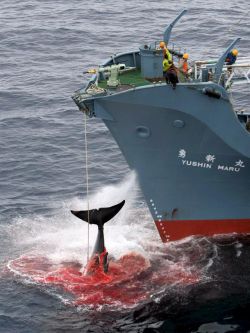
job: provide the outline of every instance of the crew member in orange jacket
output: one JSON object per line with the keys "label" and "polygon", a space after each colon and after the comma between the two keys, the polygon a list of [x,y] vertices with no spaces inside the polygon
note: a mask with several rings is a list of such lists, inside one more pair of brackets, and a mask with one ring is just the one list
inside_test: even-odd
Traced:
{"label": "crew member in orange jacket", "polygon": [[181,59],[180,58],[179,67],[179,71],[185,75],[186,77],[188,74],[188,69],[189,71],[188,64],[188,60],[189,56],[188,53],[184,53]]}

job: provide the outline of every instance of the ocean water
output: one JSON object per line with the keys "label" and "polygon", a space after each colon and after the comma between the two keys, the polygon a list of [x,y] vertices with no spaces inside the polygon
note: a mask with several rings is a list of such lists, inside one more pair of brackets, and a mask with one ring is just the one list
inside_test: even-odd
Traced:
{"label": "ocean water", "polygon": [[[194,333],[250,332],[250,236],[236,236],[190,239],[165,245],[161,243],[139,188],[135,174],[129,169],[116,144],[102,122],[95,118],[86,122],[89,182],[89,193],[87,197],[85,126],[85,116],[78,111],[71,98],[74,91],[86,84],[88,77],[82,72],[98,65],[114,53],[137,49],[143,43],[161,39],[165,26],[184,8],[190,9],[173,31],[172,42],[188,52],[193,61],[219,55],[234,37],[242,37],[239,46],[240,56],[248,56],[250,49],[249,0],[240,0],[236,2],[193,0],[167,1],[123,0],[112,1],[46,0],[1,0],[0,21],[1,110],[0,115],[0,241],[0,333],[71,332],[173,332]],[[126,206],[105,229],[107,250],[113,256],[112,281],[88,281],[79,275],[87,261],[87,252],[92,250],[97,230],[91,225],[88,236],[88,226],[70,214],[70,209],[86,209],[88,196],[91,208],[109,206],[126,199]],[[249,110],[249,86],[234,88],[233,97],[237,107]]]}

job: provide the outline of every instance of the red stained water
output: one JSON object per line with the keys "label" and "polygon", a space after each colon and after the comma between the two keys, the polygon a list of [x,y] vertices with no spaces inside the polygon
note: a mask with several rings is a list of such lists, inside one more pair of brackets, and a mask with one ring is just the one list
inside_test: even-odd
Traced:
{"label": "red stained water", "polygon": [[118,260],[114,261],[110,261],[108,274],[104,274],[101,270],[96,270],[95,274],[91,275],[84,275],[82,272],[82,266],[78,263],[71,262],[56,264],[52,262],[46,257],[28,256],[23,256],[10,262],[9,269],[14,273],[37,283],[49,286],[56,286],[67,292],[71,293],[74,297],[73,305],[86,305],[97,306],[105,304],[112,305],[117,305],[127,307],[136,305],[141,302],[148,300],[151,295],[157,292],[160,288],[175,284],[180,284],[184,285],[196,283],[200,280],[198,275],[190,273],[180,265],[176,264],[160,264],[154,269],[150,266],[150,261],[139,254],[134,253],[130,253],[123,256]]}

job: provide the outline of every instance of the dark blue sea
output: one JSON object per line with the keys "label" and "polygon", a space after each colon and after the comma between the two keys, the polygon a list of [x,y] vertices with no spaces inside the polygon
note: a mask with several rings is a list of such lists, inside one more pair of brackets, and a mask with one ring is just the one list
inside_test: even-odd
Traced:
{"label": "dark blue sea", "polygon": [[[85,85],[89,77],[82,72],[98,65],[115,53],[138,49],[140,45],[161,39],[165,26],[184,8],[190,9],[173,31],[172,43],[189,53],[192,61],[218,57],[235,37],[243,37],[238,46],[240,56],[248,56],[250,51],[249,0],[228,1],[222,0],[167,1],[161,0],[110,1],[62,0],[1,0],[0,7],[0,141],[0,310],[0,333],[81,332],[136,332],[219,333],[232,332],[245,333],[250,331],[250,236],[235,236],[188,239],[174,243],[162,244],[144,200],[136,179],[104,124],[99,119],[86,119],[70,98],[74,91]],[[83,286],[76,273],[82,271],[87,261],[87,252],[92,250],[96,235],[96,227],[90,226],[88,242],[88,226],[70,214],[70,209],[86,209],[88,200],[91,208],[110,206],[124,199],[126,203],[123,209],[105,229],[107,249],[122,274],[115,283],[95,283]],[[250,94],[249,85],[235,87],[232,97],[238,108],[249,110]],[[88,170],[88,180],[86,176],[86,165]]]}

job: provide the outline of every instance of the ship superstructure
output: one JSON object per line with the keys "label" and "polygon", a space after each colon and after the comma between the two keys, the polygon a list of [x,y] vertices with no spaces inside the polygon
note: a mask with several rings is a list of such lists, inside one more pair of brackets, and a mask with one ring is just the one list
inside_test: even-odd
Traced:
{"label": "ship superstructure", "polygon": [[[250,83],[250,59],[243,59],[230,66],[225,64],[226,55],[239,42],[238,38],[232,42],[218,59],[197,61],[192,63],[192,73],[181,77],[176,89],[165,83],[162,73],[163,50],[158,47],[159,41],[141,47],[137,50],[113,56],[98,68],[86,86],[75,93],[73,98],[79,109],[90,117],[97,117],[102,119],[116,141],[131,168],[137,172],[138,180],[153,218],[163,241],[175,240],[192,235],[208,235],[238,232],[239,233],[250,233],[250,111],[235,112],[231,101],[229,91],[232,84]],[[186,12],[185,9],[165,30],[163,40],[168,44],[172,29],[177,22]],[[173,49],[171,52],[176,63],[182,53]]]}

